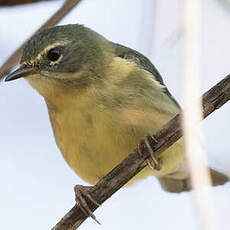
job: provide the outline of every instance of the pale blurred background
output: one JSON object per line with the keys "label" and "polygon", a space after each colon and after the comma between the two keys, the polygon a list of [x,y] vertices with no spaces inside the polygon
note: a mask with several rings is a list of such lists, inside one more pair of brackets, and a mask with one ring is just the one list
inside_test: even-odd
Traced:
{"label": "pale blurred background", "polygon": [[[1,83],[0,88],[0,119],[1,123],[0,136],[0,180],[1,184],[0,195],[0,228],[6,230],[16,229],[31,230],[50,229],[74,204],[73,185],[78,184],[86,184],[68,167],[55,144],[45,104],[42,98],[29,86],[25,80],[21,79],[10,83]],[[183,30],[182,15],[182,1],[178,0],[83,0],[81,4],[62,20],[60,24],[81,23],[95,30],[111,40],[135,49],[141,52],[149,57],[162,75],[166,84],[176,98],[181,102],[183,64],[182,49]],[[193,201],[193,193],[172,194],[162,191],[158,182],[154,177],[150,177],[129,188],[120,190],[110,199],[101,206],[95,213],[102,226],[89,219],[79,228],[84,230],[151,229],[190,230],[199,229],[197,214]],[[201,67],[202,93],[204,92],[230,73],[230,3],[226,0],[203,0],[202,22]],[[54,12],[62,5],[63,1],[53,1],[21,6],[0,8],[0,66],[13,51]],[[205,142],[209,161],[212,166],[230,175],[230,143],[229,139],[230,121],[230,102],[214,113],[204,122]],[[225,185],[217,187],[211,189],[219,230],[229,230],[230,196],[230,182]]]}

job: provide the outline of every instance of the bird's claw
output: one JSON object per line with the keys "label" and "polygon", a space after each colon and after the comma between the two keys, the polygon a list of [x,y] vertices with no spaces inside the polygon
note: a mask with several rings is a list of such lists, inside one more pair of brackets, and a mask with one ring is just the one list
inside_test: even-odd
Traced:
{"label": "bird's claw", "polygon": [[77,185],[74,187],[75,195],[75,200],[77,204],[82,211],[85,215],[90,217],[94,220],[99,224],[101,223],[96,219],[96,217],[93,213],[88,206],[88,205],[85,198],[89,199],[89,200],[97,206],[99,207],[100,205],[96,200],[92,198],[88,191],[91,187],[92,186],[87,186]]}
{"label": "bird's claw", "polygon": [[[148,161],[147,162],[149,166],[151,169],[159,171],[161,169],[161,165],[160,161],[156,158],[153,150],[150,144],[150,141],[155,145],[157,144],[157,141],[153,136],[149,135],[147,136],[143,139],[143,141],[146,147],[147,148],[151,158],[146,160]],[[140,144],[138,144],[138,153],[139,153],[141,157],[142,156],[142,152],[140,146]],[[150,138],[151,140],[149,140]]]}

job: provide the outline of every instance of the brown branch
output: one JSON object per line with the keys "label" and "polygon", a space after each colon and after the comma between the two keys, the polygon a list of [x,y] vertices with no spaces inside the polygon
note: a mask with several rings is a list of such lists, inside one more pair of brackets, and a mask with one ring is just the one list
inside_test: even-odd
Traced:
{"label": "brown branch", "polygon": [[33,3],[41,1],[48,1],[46,0],[0,0],[0,6],[12,6],[24,4]]}
{"label": "brown branch", "polygon": [[[35,33],[36,33],[44,29],[45,28],[50,27],[55,25],[75,7],[81,0],[66,0],[60,9],[45,22]],[[1,67],[0,70],[0,79],[11,71],[13,67],[17,65],[20,60],[20,59],[24,44],[27,42],[25,41],[8,59]]]}
{"label": "brown branch", "polygon": [[[90,189],[89,193],[100,205],[111,196],[146,166],[145,160],[150,156],[144,147],[145,146],[141,146],[143,157],[140,157],[136,150],[132,153],[123,161],[109,173],[104,177],[94,186]],[[203,116],[204,118],[219,108],[229,100],[230,100],[230,75],[229,75],[204,94],[202,98],[203,102]],[[155,154],[159,154],[162,152],[182,137],[182,128],[180,123],[182,116],[182,112],[177,115],[170,121],[161,129],[153,135],[157,141],[157,145],[152,145],[152,147],[155,151],[154,150]],[[82,212],[80,208],[76,204],[61,220],[52,230],[73,230],[80,226],[83,221],[87,218]],[[88,205],[92,211],[96,210],[98,208],[89,200],[87,200]]]}

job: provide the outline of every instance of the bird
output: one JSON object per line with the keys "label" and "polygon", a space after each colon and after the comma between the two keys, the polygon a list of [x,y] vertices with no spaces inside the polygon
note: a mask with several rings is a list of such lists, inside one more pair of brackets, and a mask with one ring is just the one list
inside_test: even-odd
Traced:
{"label": "bird", "polygon": [[[56,142],[64,158],[72,169],[84,180],[92,185],[96,183],[124,159],[135,149],[142,139],[147,144],[146,137],[154,133],[181,111],[180,106],[165,85],[159,72],[147,57],[132,49],[110,41],[98,33],[81,24],[69,24],[48,28],[32,36],[24,46],[19,68],[7,76],[5,81],[9,81],[24,77],[29,83],[44,99],[46,103]],[[163,189],[168,192],[178,193],[191,190],[190,177],[185,155],[185,147],[184,140],[180,139],[170,147],[162,153],[148,161],[150,167],[146,167],[132,179],[129,184],[152,175],[157,177]],[[76,200],[84,212],[95,219],[95,217],[81,199],[85,196],[90,197],[87,193],[87,187],[79,186],[75,190],[77,196]],[[213,185],[221,185],[229,181],[228,177],[220,172],[210,168],[211,177]]]}

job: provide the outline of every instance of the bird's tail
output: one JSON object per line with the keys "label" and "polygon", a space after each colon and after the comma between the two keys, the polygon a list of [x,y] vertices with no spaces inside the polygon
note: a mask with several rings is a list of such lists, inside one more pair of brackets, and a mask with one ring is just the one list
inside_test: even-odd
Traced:
{"label": "bird's tail", "polygon": [[[164,190],[170,192],[174,193],[178,193],[191,190],[191,187],[190,178],[188,177],[184,179],[176,179],[176,177],[174,178],[171,174],[170,177],[165,176],[160,178],[159,179],[161,185]],[[212,181],[212,185],[214,186],[226,184],[225,183],[230,180],[230,178],[227,176],[215,170],[210,168],[210,173]]]}

